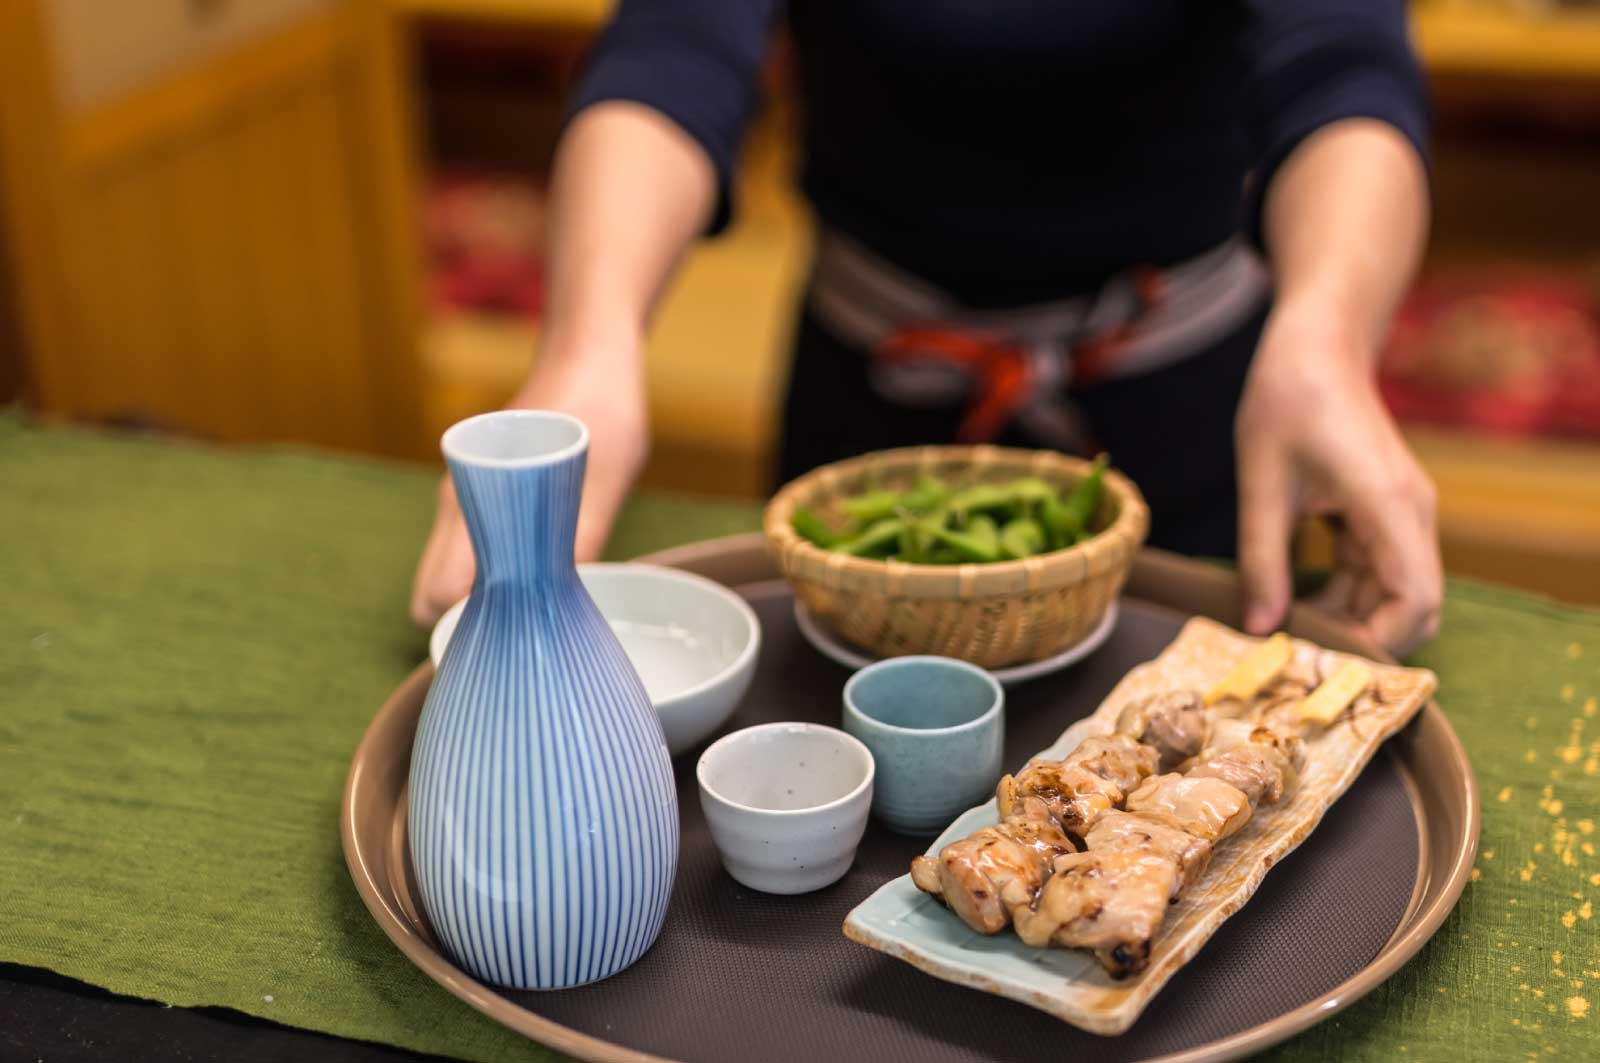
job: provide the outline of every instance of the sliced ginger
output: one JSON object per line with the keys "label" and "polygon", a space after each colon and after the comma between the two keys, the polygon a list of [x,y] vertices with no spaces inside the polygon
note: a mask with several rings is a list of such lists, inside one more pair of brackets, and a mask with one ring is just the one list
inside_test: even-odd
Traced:
{"label": "sliced ginger", "polygon": [[1375,677],[1370,667],[1360,661],[1350,660],[1345,663],[1332,675],[1300,702],[1296,709],[1299,718],[1326,726],[1339,717],[1358,697],[1372,686]]}
{"label": "sliced ginger", "polygon": [[1233,699],[1247,703],[1280,674],[1293,658],[1294,644],[1288,635],[1280,632],[1260,643],[1235,666],[1231,672],[1207,693],[1205,700],[1208,707],[1224,700]]}

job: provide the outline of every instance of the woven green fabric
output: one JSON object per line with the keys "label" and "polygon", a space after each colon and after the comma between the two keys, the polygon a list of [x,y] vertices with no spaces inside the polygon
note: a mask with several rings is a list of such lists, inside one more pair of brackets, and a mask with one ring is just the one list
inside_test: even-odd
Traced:
{"label": "woven green fabric", "polygon": [[[347,761],[373,711],[426,651],[403,614],[410,572],[431,511],[434,474],[424,469],[280,449],[222,450],[31,426],[0,413],[0,960],[40,966],[120,992],[182,1005],[222,1005],[306,1028],[486,1061],[552,1057],[461,1005],[407,964],[371,921],[345,873],[335,824]],[[1438,937],[1387,985],[1356,1006],[1270,1054],[1278,1060],[1505,1060],[1594,1057],[1600,1017],[1600,953],[1591,902],[1600,899],[1594,820],[1600,819],[1600,615],[1469,582],[1451,581],[1443,637],[1417,660],[1440,673],[1440,694],[1472,756],[1485,797],[1480,875]],[[754,508],[659,496],[636,501],[612,543],[615,556],[756,526]]]}

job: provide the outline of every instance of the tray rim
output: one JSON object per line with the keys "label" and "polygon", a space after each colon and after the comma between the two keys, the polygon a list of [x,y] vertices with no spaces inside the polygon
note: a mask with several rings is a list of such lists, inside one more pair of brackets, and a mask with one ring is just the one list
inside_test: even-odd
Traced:
{"label": "tray rim", "polygon": [[[1345,1008],[1384,982],[1417,953],[1445,921],[1465,887],[1476,855],[1480,821],[1478,786],[1465,750],[1437,703],[1430,699],[1413,721],[1383,747],[1399,762],[1420,811],[1437,804],[1446,813],[1459,806],[1460,821],[1437,825],[1418,815],[1420,856],[1425,854],[1434,835],[1451,852],[1444,865],[1432,858],[1421,859],[1411,905],[1387,943],[1364,968],[1324,994],[1270,1020],[1230,1036],[1145,1061],[1149,1063],[1218,1063],[1271,1047]],[[433,666],[425,659],[388,697],[368,725],[352,755],[341,802],[340,840],[350,877],[369,913],[403,955],[443,988],[489,1018],[545,1046],[592,1063],[675,1063],[668,1058],[619,1045],[545,1018],[517,1004],[457,968],[417,932],[407,916],[389,903],[378,882],[383,853],[366,851],[361,844],[357,801],[369,766],[367,752],[409,702],[418,706],[432,676]],[[1139,551],[1124,594],[1193,615],[1204,615],[1237,626],[1236,577],[1227,571],[1149,547]],[[644,555],[635,561],[683,568],[728,584],[765,582],[777,576],[761,532],[722,537]],[[1393,664],[1393,657],[1358,639],[1330,617],[1302,604],[1292,608],[1286,628],[1303,638]],[[1416,771],[1410,766],[1433,745],[1444,771]]]}

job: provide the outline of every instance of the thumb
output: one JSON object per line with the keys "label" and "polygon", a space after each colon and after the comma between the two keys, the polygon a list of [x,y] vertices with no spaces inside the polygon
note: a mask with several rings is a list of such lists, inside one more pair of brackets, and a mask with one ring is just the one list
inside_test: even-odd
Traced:
{"label": "thumb", "polygon": [[1292,481],[1286,460],[1276,453],[1254,455],[1242,453],[1240,461],[1239,505],[1239,560],[1244,589],[1244,625],[1251,634],[1267,634],[1281,625],[1290,601],[1289,545],[1295,516]]}
{"label": "thumb", "polygon": [[410,605],[410,614],[414,623],[422,627],[431,626],[452,605],[470,592],[475,573],[475,564],[471,543],[447,476],[442,483],[435,520],[417,567]]}

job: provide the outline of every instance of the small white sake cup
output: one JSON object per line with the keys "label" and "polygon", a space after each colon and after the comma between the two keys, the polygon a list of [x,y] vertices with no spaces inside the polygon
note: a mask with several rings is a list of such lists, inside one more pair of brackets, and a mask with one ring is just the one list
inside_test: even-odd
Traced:
{"label": "small white sake cup", "polygon": [[734,879],[754,890],[777,894],[803,894],[831,884],[847,873],[866,825],[873,792],[874,762],[865,744],[838,729],[810,723],[784,723],[759,725],[730,733],[708,747],[698,761],[697,774],[702,808],[725,868]]}

